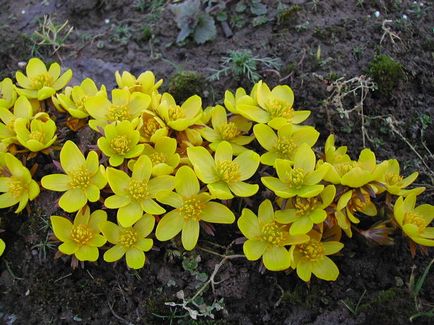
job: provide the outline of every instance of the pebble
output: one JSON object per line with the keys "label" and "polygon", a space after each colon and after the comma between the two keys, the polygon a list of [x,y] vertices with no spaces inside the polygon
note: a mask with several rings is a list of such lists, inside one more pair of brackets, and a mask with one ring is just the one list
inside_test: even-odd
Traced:
{"label": "pebble", "polygon": [[374,16],[378,18],[380,16],[380,12],[379,11],[375,11],[374,14]]}

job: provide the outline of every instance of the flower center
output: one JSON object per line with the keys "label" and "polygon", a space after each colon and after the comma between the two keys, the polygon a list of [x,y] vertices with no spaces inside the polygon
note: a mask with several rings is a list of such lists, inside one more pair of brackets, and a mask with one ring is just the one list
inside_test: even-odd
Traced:
{"label": "flower center", "polygon": [[145,138],[150,139],[154,134],[157,130],[161,128],[160,124],[154,119],[150,119],[143,125],[142,130],[142,134],[143,134]]}
{"label": "flower center", "polygon": [[363,211],[367,204],[371,202],[370,197],[368,193],[364,192],[353,191],[352,197],[350,201],[349,201],[347,205],[348,209],[352,212],[359,211]]}
{"label": "flower center", "polygon": [[76,106],[78,110],[86,112],[85,105],[86,100],[90,97],[88,96],[84,96],[80,98],[76,101]]}
{"label": "flower center", "polygon": [[130,151],[129,141],[128,137],[127,137],[123,135],[119,135],[110,140],[110,144],[111,148],[118,154],[120,155],[124,155]]}
{"label": "flower center", "polygon": [[319,260],[323,258],[324,256],[324,248],[322,243],[314,239],[311,239],[310,241],[304,244],[298,245],[297,244],[297,248],[299,251],[303,256],[305,258],[311,261]]}
{"label": "flower center", "polygon": [[92,230],[88,227],[89,226],[84,224],[80,224],[78,225],[74,225],[72,229],[71,236],[72,238],[77,244],[82,245],[86,245],[86,243],[90,241],[94,236],[94,234]]}
{"label": "flower center", "polygon": [[166,157],[163,153],[159,152],[154,152],[150,155],[149,156],[153,165],[154,166],[161,163],[165,163],[166,161]]}
{"label": "flower center", "polygon": [[25,187],[22,181],[21,180],[14,177],[11,177],[9,182],[8,185],[8,192],[11,193],[14,198],[18,198],[21,196],[25,189]]}
{"label": "flower center", "polygon": [[119,244],[120,244],[125,247],[128,248],[134,245],[137,241],[137,236],[136,232],[133,228],[129,228],[124,230],[123,230],[121,234],[120,233]]}
{"label": "flower center", "polygon": [[261,236],[262,240],[266,241],[276,246],[284,246],[287,244],[288,238],[289,237],[288,230],[286,226],[277,224],[273,220],[273,222],[265,224],[262,228],[261,231],[262,235]]}
{"label": "flower center", "polygon": [[386,184],[393,185],[397,184],[402,181],[403,177],[398,174],[391,173],[387,173],[385,176],[385,180]]}
{"label": "flower center", "polygon": [[413,211],[409,211],[411,212],[407,212],[404,217],[404,224],[412,224],[417,226],[418,228],[419,233],[423,231],[426,227],[425,220],[416,213]]}
{"label": "flower center", "polygon": [[344,175],[355,167],[355,162],[346,162],[342,163],[339,163],[334,165],[337,171],[340,176]]}
{"label": "flower center", "polygon": [[305,171],[301,168],[294,168],[287,172],[287,173],[289,180],[288,182],[290,186],[296,189],[297,189],[301,188],[304,182]]}
{"label": "flower center", "polygon": [[205,208],[204,203],[195,197],[191,197],[191,198],[184,200],[183,205],[179,208],[178,209],[179,211],[182,215],[185,221],[193,220],[194,221],[200,221],[201,217],[202,210]]}
{"label": "flower center", "polygon": [[276,150],[280,156],[281,158],[285,158],[289,157],[296,147],[296,145],[292,139],[288,138],[283,138],[279,137],[277,141]]}
{"label": "flower center", "polygon": [[240,173],[240,168],[239,164],[233,161],[225,160],[217,162],[217,172],[220,176],[222,180],[228,183],[238,182],[239,181],[241,176]]}
{"label": "flower center", "polygon": [[69,174],[71,180],[69,185],[73,188],[78,188],[85,189],[89,186],[90,182],[90,176],[88,171],[86,167],[84,166],[83,166],[73,171]]}
{"label": "flower center", "polygon": [[230,140],[240,135],[241,131],[237,128],[236,124],[232,122],[230,122],[219,126],[217,129],[217,130],[220,134],[224,140]]}
{"label": "flower center", "polygon": [[287,102],[281,100],[276,98],[270,98],[267,102],[267,110],[270,114],[272,118],[281,117],[283,117],[289,119],[293,117],[294,112],[291,106],[289,106]]}
{"label": "flower center", "polygon": [[112,122],[114,121],[118,121],[129,120],[130,116],[127,105],[112,105],[109,110],[108,114],[107,115],[107,120]]}
{"label": "flower center", "polygon": [[173,121],[178,119],[185,118],[185,114],[181,107],[177,105],[172,105],[174,106],[170,106],[168,110],[169,120],[171,120]]}
{"label": "flower center", "polygon": [[48,72],[39,75],[31,79],[31,87],[34,89],[40,89],[44,87],[45,86],[50,87],[53,85],[54,81],[50,74]]}
{"label": "flower center", "polygon": [[44,135],[41,131],[33,130],[29,135],[29,139],[39,141],[37,142],[44,143]]}
{"label": "flower center", "polygon": [[320,201],[317,197],[307,198],[302,198],[297,196],[294,201],[294,207],[297,209],[296,214],[300,216],[305,215],[311,212],[317,208],[320,203]]}
{"label": "flower center", "polygon": [[132,179],[134,180],[131,180],[128,187],[128,191],[131,197],[136,200],[142,200],[148,197],[149,195],[147,184],[146,182],[142,182]]}

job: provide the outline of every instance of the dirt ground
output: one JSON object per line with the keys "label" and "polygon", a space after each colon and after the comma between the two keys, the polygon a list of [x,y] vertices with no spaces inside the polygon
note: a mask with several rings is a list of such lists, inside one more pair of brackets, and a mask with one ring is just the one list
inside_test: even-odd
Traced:
{"label": "dirt ground", "polygon": [[[261,21],[248,9],[241,11],[237,1],[227,1],[227,22],[234,36],[226,37],[221,23],[217,21],[217,38],[200,46],[190,39],[180,46],[176,42],[178,29],[166,1],[100,0],[48,0],[42,1],[2,0],[0,8],[0,77],[12,76],[22,62],[37,54],[47,62],[55,60],[74,70],[73,84],[88,76],[110,89],[115,85],[114,72],[126,70],[136,74],[151,69],[158,79],[164,79],[163,91],[175,86],[169,82],[182,71],[194,71],[203,77],[195,89],[207,104],[221,102],[226,89],[234,90],[239,86],[252,87],[249,80],[228,75],[214,81],[207,80],[230,50],[249,49],[254,56],[280,58],[281,68],[277,70],[258,65],[259,74],[269,85],[288,84],[295,92],[295,108],[304,108],[313,111],[309,122],[321,132],[319,147],[330,133],[336,134],[338,145],[347,145],[353,157],[363,148],[363,141],[375,152],[378,160],[397,158],[401,163],[403,175],[417,170],[421,173],[417,183],[427,187],[421,199],[433,205],[434,134],[432,124],[434,112],[434,4],[429,1],[386,0],[262,1],[268,7]],[[192,320],[181,306],[180,291],[188,298],[194,295],[213,272],[221,257],[202,250],[185,253],[176,241],[160,243],[149,253],[147,266],[139,271],[128,270],[124,264],[86,263],[84,268],[72,270],[68,258],[54,259],[55,250],[48,236],[47,221],[50,215],[63,213],[54,203],[59,195],[55,193],[44,192],[31,206],[32,216],[14,215],[11,209],[1,211],[1,223],[7,248],[0,260],[0,321],[6,324],[334,324],[408,324],[410,317],[420,311],[432,311],[434,300],[434,283],[432,273],[427,278],[416,302],[409,289],[411,274],[419,278],[433,257],[433,253],[411,257],[406,240],[397,233],[394,246],[374,247],[358,236],[345,240],[342,254],[333,258],[340,270],[339,280],[331,283],[314,279],[307,285],[291,272],[264,272],[259,264],[236,258],[225,261],[215,279],[223,281],[200,294],[197,303],[214,316]],[[360,112],[360,91],[339,99],[333,92],[336,79],[343,81],[371,74],[373,58],[385,54],[401,65],[396,76],[377,75],[378,90],[368,90],[363,102],[363,120]],[[38,30],[45,14],[59,25],[67,20],[74,29],[55,54],[51,46],[38,45],[33,32]],[[217,226],[215,239],[203,234],[201,246],[224,255],[227,246],[242,235],[239,231]],[[236,243],[227,249],[229,254],[241,254],[242,246]],[[81,130],[77,141],[89,141],[90,131]],[[431,319],[425,316],[414,319],[415,324],[429,324]],[[44,156],[37,162],[48,170],[51,162]],[[213,247],[211,240],[222,246]],[[202,1],[215,4],[219,1]]]}

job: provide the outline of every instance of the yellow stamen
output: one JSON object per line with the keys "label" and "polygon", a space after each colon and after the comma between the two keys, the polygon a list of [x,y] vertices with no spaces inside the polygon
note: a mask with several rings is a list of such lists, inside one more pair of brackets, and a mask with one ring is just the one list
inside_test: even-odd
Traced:
{"label": "yellow stamen", "polygon": [[78,188],[85,189],[89,186],[90,182],[90,176],[88,171],[86,167],[84,166],[83,166],[73,171],[69,174],[71,180],[69,184],[72,188]]}
{"label": "yellow stamen", "polygon": [[217,162],[217,173],[220,175],[221,179],[227,183],[239,182],[241,176],[240,173],[240,168],[239,164],[233,161],[225,160],[226,161],[221,161]]}
{"label": "yellow stamen", "polygon": [[203,210],[205,206],[204,203],[197,198],[196,197],[192,197],[190,198],[185,200],[183,204],[178,210],[182,215],[185,221],[193,220],[194,221],[200,221],[201,217],[202,210]]}
{"label": "yellow stamen", "polygon": [[230,122],[219,126],[217,129],[218,133],[221,135],[224,140],[230,140],[240,135],[241,131],[237,128],[236,124],[232,122]]}
{"label": "yellow stamen", "polygon": [[37,142],[44,143],[44,133],[40,132],[42,131],[33,130],[29,135],[29,139],[39,141]]}
{"label": "yellow stamen", "polygon": [[130,120],[130,114],[126,105],[112,105],[109,110],[108,114],[107,115],[107,120],[113,122],[113,121],[117,121]]}
{"label": "yellow stamen", "polygon": [[78,244],[80,245],[84,245],[91,240],[94,236],[94,232],[90,229],[88,225],[82,224],[78,224],[80,225],[74,225],[72,229],[71,236],[74,241]]}
{"label": "yellow stamen", "polygon": [[125,247],[128,248],[134,245],[137,241],[137,235],[136,231],[132,228],[129,228],[122,231],[119,240],[119,244],[120,244]]}
{"label": "yellow stamen", "polygon": [[54,83],[54,81],[51,75],[47,72],[39,75],[31,79],[31,85],[32,89],[40,89],[44,87],[44,86],[49,87],[51,87]]}
{"label": "yellow stamen", "polygon": [[323,258],[324,256],[324,248],[322,243],[314,239],[312,239],[308,242],[297,246],[298,251],[303,255],[303,257],[311,261],[319,260]]}
{"label": "yellow stamen", "polygon": [[161,128],[160,124],[154,119],[149,119],[143,126],[141,130],[142,130],[142,133],[145,138],[149,139],[154,135],[157,130]]}
{"label": "yellow stamen", "polygon": [[25,189],[25,187],[22,181],[19,179],[15,177],[11,177],[9,182],[8,185],[8,192],[11,193],[14,198],[19,198],[23,193]]}
{"label": "yellow stamen", "polygon": [[130,151],[130,146],[128,137],[127,137],[123,135],[119,135],[110,140],[110,145],[111,147],[116,153],[120,155],[124,155]]}
{"label": "yellow stamen", "polygon": [[277,224],[273,220],[273,222],[265,224],[262,228],[261,230],[262,234],[261,236],[262,240],[266,241],[276,246],[283,246],[287,244],[289,235],[287,226]]}
{"label": "yellow stamen", "polygon": [[293,118],[294,112],[294,111],[291,106],[288,105],[288,103],[282,100],[275,98],[270,98],[267,102],[266,104],[267,110],[270,114],[272,118],[283,117],[289,119]]}
{"label": "yellow stamen", "polygon": [[278,153],[279,153],[281,158],[284,158],[289,157],[296,147],[296,145],[293,140],[289,138],[285,138],[279,137],[277,141],[276,149]]}
{"label": "yellow stamen", "polygon": [[301,188],[304,182],[305,171],[301,168],[294,168],[287,172],[287,173],[289,180],[288,182],[290,186],[296,189],[297,189]]}
{"label": "yellow stamen", "polygon": [[166,161],[166,157],[163,153],[159,152],[154,152],[149,156],[151,160],[153,165],[155,165],[161,163],[165,163]]}
{"label": "yellow stamen", "polygon": [[297,196],[294,201],[294,207],[297,209],[296,214],[300,216],[310,213],[318,207],[320,203],[320,201],[317,197],[307,198],[302,198]]}
{"label": "yellow stamen", "polygon": [[131,197],[136,200],[141,200],[146,199],[149,195],[147,184],[146,182],[142,182],[132,179],[134,180],[131,180],[128,187],[128,191]]}
{"label": "yellow stamen", "polygon": [[390,185],[394,185],[400,183],[402,181],[403,177],[398,174],[391,173],[387,173],[385,176],[385,180],[386,184]]}
{"label": "yellow stamen", "polygon": [[185,114],[181,107],[177,105],[173,105],[175,106],[170,106],[168,110],[169,119],[172,121],[183,118],[185,118]]}
{"label": "yellow stamen", "polygon": [[417,226],[418,228],[418,232],[421,233],[426,228],[426,224],[425,220],[416,213],[414,211],[410,211],[410,212],[405,213],[404,220],[404,224],[412,224]]}

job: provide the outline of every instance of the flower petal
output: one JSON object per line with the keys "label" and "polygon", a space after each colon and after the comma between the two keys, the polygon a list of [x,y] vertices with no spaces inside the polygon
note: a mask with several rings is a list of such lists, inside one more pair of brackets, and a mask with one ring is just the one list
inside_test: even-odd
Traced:
{"label": "flower petal", "polygon": [[183,216],[177,210],[173,210],[164,215],[162,219],[158,222],[155,234],[159,241],[165,241],[169,240],[173,238],[181,231],[183,226],[184,220]]}
{"label": "flower petal", "polygon": [[119,209],[117,213],[117,218],[119,225],[126,228],[131,226],[136,222],[142,217],[143,211],[139,203],[135,202],[131,202],[131,203],[127,205],[120,208]]}
{"label": "flower petal", "polygon": [[126,251],[126,262],[129,268],[136,269],[144,268],[143,267],[145,263],[145,255],[143,251],[136,248],[131,248]]}
{"label": "flower petal", "polygon": [[59,201],[59,205],[64,211],[69,212],[74,212],[79,210],[83,207],[84,207],[87,202],[87,198],[85,194],[81,188],[74,188],[76,189],[71,189],[67,191],[61,196]]}
{"label": "flower petal", "polygon": [[57,191],[61,192],[66,191],[71,187],[69,185],[70,181],[70,177],[66,175],[62,174],[50,174],[52,175],[47,175],[42,178],[41,181],[42,186],[46,189],[48,189],[52,191]]}
{"label": "flower petal", "polygon": [[60,241],[65,242],[71,240],[71,233],[73,225],[72,224],[69,220],[63,217],[57,216],[51,216],[50,219],[52,227],[54,234]]}
{"label": "flower petal", "polygon": [[203,147],[191,147],[187,149],[188,157],[194,168],[196,174],[199,179],[206,184],[213,183],[219,180],[219,177],[216,171],[215,164],[214,160],[209,152]]}
{"label": "flower petal", "polygon": [[190,167],[186,166],[182,166],[177,172],[175,178],[175,188],[178,193],[185,197],[190,197],[198,193],[200,189],[199,182],[194,171]]}
{"label": "flower petal", "polygon": [[76,257],[79,261],[89,261],[93,262],[97,260],[99,255],[99,251],[97,247],[91,246],[82,246],[76,251],[75,255]]}
{"label": "flower petal", "polygon": [[185,222],[184,223],[182,229],[182,234],[181,238],[182,242],[184,248],[189,251],[191,250],[196,246],[199,236],[200,229],[199,222],[195,220],[189,220]]}
{"label": "flower petal", "polygon": [[60,155],[60,159],[61,165],[65,172],[69,173],[79,168],[85,164],[85,159],[82,153],[75,143],[69,140],[63,145]]}
{"label": "flower petal", "polygon": [[243,235],[249,239],[253,239],[258,237],[261,236],[261,232],[260,227],[257,216],[249,209],[248,208],[244,208],[240,217],[237,222],[238,227],[241,231]]}
{"label": "flower petal", "polygon": [[268,270],[273,271],[279,271],[288,269],[290,266],[290,255],[287,249],[284,247],[273,246],[266,249],[263,255],[263,261],[264,265]]}
{"label": "flower petal", "polygon": [[106,262],[113,262],[117,261],[123,257],[126,252],[126,250],[123,246],[119,245],[115,245],[109,249],[104,253],[103,257]]}
{"label": "flower petal", "polygon": [[233,213],[229,208],[224,205],[220,203],[214,202],[207,202],[205,207],[202,211],[201,216],[201,220],[207,222],[223,224],[231,224],[235,221],[235,217]]}
{"label": "flower petal", "polygon": [[243,250],[244,254],[249,261],[255,261],[259,259],[264,253],[267,248],[268,244],[267,242],[260,240],[248,239],[243,245]]}
{"label": "flower petal", "polygon": [[312,273],[317,277],[324,280],[331,281],[335,281],[337,278],[339,274],[339,270],[336,265],[331,259],[326,256],[322,259],[317,261],[312,262]]}

